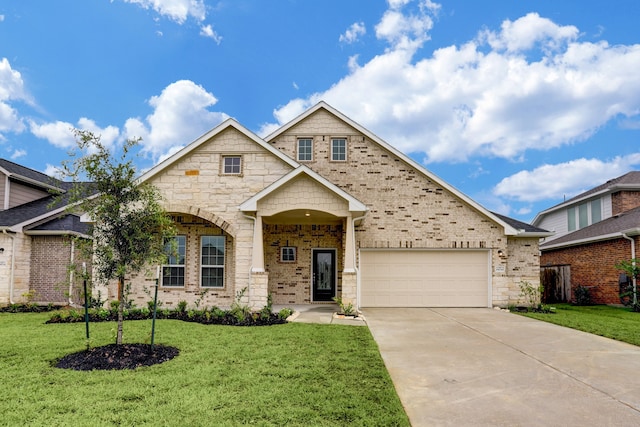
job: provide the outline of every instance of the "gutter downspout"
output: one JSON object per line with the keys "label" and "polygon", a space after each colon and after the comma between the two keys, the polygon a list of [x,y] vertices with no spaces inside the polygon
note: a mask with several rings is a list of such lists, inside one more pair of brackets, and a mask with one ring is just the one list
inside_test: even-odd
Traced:
{"label": "gutter downspout", "polygon": [[[635,240],[624,233],[621,233],[623,237],[631,242],[631,253],[632,265],[635,269],[636,263],[635,258],[636,260]],[[634,306],[637,305],[637,280],[635,276],[632,277],[633,289],[633,302]]]}
{"label": "gutter downspout", "polygon": [[71,238],[70,261],[70,266],[73,266],[70,270],[69,277],[69,294],[68,298],[69,306],[73,306],[73,301],[72,301],[74,277],[75,268],[74,264],[75,260],[75,240]]}
{"label": "gutter downspout", "polygon": [[8,233],[6,229],[2,229],[3,233],[4,234],[12,239],[12,247],[10,275],[9,300],[10,304],[15,304],[14,299],[13,301],[14,281],[15,259],[15,236]]}

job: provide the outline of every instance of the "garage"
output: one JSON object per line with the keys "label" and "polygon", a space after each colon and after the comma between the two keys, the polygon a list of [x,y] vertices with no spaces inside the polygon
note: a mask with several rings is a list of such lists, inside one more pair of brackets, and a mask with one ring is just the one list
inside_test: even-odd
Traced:
{"label": "garage", "polygon": [[490,262],[489,252],[485,250],[417,250],[361,250],[360,255],[361,289],[361,307],[490,307],[489,298]]}

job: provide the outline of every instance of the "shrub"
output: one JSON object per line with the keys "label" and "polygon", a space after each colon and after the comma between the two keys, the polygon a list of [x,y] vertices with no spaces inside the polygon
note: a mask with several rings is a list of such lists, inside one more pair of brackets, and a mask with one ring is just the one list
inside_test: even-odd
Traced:
{"label": "shrub", "polygon": [[581,285],[576,287],[574,292],[575,300],[574,304],[580,306],[592,305],[592,299],[589,288]]}

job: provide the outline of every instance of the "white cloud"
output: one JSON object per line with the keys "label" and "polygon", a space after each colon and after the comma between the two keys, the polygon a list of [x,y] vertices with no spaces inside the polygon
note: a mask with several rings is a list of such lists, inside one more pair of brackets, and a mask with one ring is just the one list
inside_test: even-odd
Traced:
{"label": "white cloud", "polygon": [[216,104],[218,100],[202,87],[188,80],[180,80],[167,86],[160,95],[152,97],[148,102],[155,110],[143,120],[136,118],[128,119],[125,125],[124,133],[127,138],[142,137],[142,151],[150,153],[156,159],[188,141],[195,139],[229,117],[225,113],[208,111],[208,108]]}
{"label": "white cloud", "polygon": [[216,31],[214,31],[211,25],[202,25],[201,28],[200,35],[209,38],[213,39],[219,46],[220,42],[221,44],[222,38]]}
{"label": "white cloud", "polygon": [[[505,21],[500,31],[482,30],[478,37],[463,44],[444,47],[423,58],[416,58],[417,49],[426,43],[432,23],[428,6],[417,11],[410,1],[392,1],[376,29],[377,36],[388,42],[388,49],[362,65],[357,63],[357,55],[349,58],[349,73],[328,90],[292,100],[275,111],[274,116],[278,123],[283,124],[320,100],[326,101],[407,153],[425,153],[425,162],[463,162],[473,157],[497,157],[520,160],[528,150],[546,150],[585,140],[612,119],[640,119],[640,52],[640,45],[610,45],[604,41],[593,43],[580,41],[575,26],[561,26],[536,14],[530,14],[514,21]],[[264,124],[262,130],[272,129],[273,124]]]}
{"label": "white cloud", "polygon": [[493,193],[498,196],[525,202],[535,202],[548,199],[560,199],[564,196],[569,198],[632,170],[640,165],[640,152],[625,156],[619,156],[607,161],[582,158],[563,163],[552,165],[546,164],[531,171],[521,171],[502,180],[494,187]]}
{"label": "white cloud", "polygon": [[206,17],[206,7],[203,0],[123,0],[128,3],[137,4],[145,9],[152,9],[157,13],[170,19],[182,25],[190,16],[201,23]]}
{"label": "white cloud", "polygon": [[26,156],[27,152],[26,150],[20,149],[15,149],[11,155],[10,158],[13,160],[15,160],[21,157],[22,157]]}
{"label": "white cloud", "polygon": [[[18,112],[11,103],[15,101],[23,101],[32,105],[31,99],[25,90],[23,80],[20,72],[13,70],[10,63],[5,57],[0,62],[0,132],[20,132],[25,129],[25,125]],[[5,138],[0,134],[0,141]]]}
{"label": "white cloud", "polygon": [[485,38],[491,47],[496,50],[500,50],[505,49],[512,52],[528,50],[532,48],[538,43],[545,49],[558,49],[562,44],[576,40],[579,34],[578,29],[574,26],[558,26],[550,20],[546,18],[542,18],[536,13],[530,13],[525,16],[515,21],[506,20],[502,23],[500,32],[496,33],[492,31],[485,31],[481,33],[481,38]]}
{"label": "white cloud", "polygon": [[357,22],[359,23],[354,23],[348,28],[344,34],[340,35],[339,40],[341,42],[349,44],[356,42],[362,35],[366,34],[366,28],[363,22]]}
{"label": "white cloud", "polygon": [[74,126],[70,123],[61,121],[52,122],[43,124],[38,124],[34,122],[29,123],[31,131],[36,137],[47,140],[50,143],[59,148],[68,149],[72,148],[76,146],[73,130]]}
{"label": "white cloud", "polygon": [[39,124],[34,121],[30,121],[30,131],[37,137],[46,140],[57,148],[68,149],[77,147],[74,129],[87,130],[100,137],[101,142],[108,147],[113,147],[117,141],[120,135],[119,129],[114,126],[108,126],[105,128],[100,128],[93,120],[85,118],[80,118],[75,126],[70,123],[62,121],[58,121],[41,124]]}

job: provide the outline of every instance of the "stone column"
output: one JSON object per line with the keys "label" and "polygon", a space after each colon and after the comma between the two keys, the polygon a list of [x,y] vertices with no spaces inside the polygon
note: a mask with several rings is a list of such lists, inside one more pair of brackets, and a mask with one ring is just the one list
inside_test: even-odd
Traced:
{"label": "stone column", "polygon": [[264,266],[264,255],[263,234],[262,215],[256,215],[256,219],[254,225],[252,259],[252,272],[261,273],[265,271]]}
{"label": "stone column", "polygon": [[343,272],[348,273],[355,273],[355,244],[354,227],[351,213],[346,218],[346,231],[344,249],[344,268]]}

